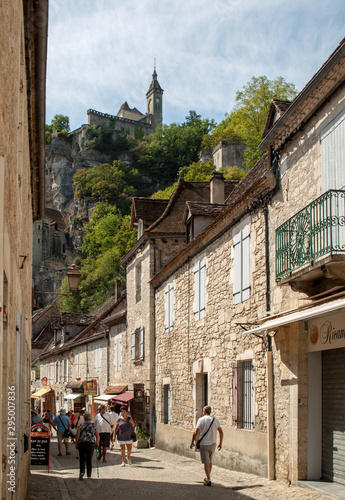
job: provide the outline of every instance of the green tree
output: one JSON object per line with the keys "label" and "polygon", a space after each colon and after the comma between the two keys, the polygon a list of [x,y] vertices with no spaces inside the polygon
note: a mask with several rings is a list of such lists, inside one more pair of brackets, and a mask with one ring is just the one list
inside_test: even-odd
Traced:
{"label": "green tree", "polygon": [[139,183],[138,175],[135,170],[130,170],[126,173],[121,161],[114,161],[112,164],[104,163],[88,169],[81,169],[76,172],[73,179],[73,185],[76,190],[76,197],[81,198],[90,197],[96,200],[107,202],[112,205],[116,205],[120,209],[122,213],[128,213],[131,205],[132,198],[135,194],[135,188],[127,182],[126,177],[131,181],[135,180]]}
{"label": "green tree", "polygon": [[70,132],[70,130],[69,117],[61,114],[56,114],[52,120],[51,123],[52,131],[55,132],[59,132],[63,131]]}
{"label": "green tree", "polygon": [[274,80],[270,80],[265,76],[254,77],[245,85],[241,91],[236,92],[236,103],[231,113],[217,126],[209,137],[205,137],[203,143],[203,149],[213,149],[220,140],[243,140],[246,142],[245,159],[244,166],[248,168],[252,167],[265,151],[259,151],[258,146],[262,139],[262,135],[269,107],[272,99],[287,100],[293,100],[297,94],[297,90],[294,84],[286,82],[283,77],[278,77]]}

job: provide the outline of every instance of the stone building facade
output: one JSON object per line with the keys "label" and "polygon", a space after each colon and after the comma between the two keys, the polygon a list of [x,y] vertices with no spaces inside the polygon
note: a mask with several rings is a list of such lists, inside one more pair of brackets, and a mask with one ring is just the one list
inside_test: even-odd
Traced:
{"label": "stone building facade", "polygon": [[[202,407],[210,403],[225,432],[221,457],[216,455],[215,462],[223,466],[265,475],[267,468],[267,391],[266,380],[267,358],[267,339],[244,335],[248,322],[255,322],[266,310],[266,299],[264,291],[266,282],[264,200],[272,188],[267,155],[233,191],[224,203],[223,213],[160,271],[151,281],[155,291],[156,371],[156,401],[157,415],[156,446],[186,455],[195,455],[186,445],[197,420],[202,414]],[[246,267],[250,270],[245,288],[239,292],[242,297],[237,297],[239,254],[236,246],[239,235]]]}
{"label": "stone building facade", "polygon": [[345,461],[342,445],[345,435],[345,430],[341,423],[345,415],[344,407],[342,403],[344,354],[343,328],[344,316],[343,312],[345,279],[344,268],[344,195],[345,91],[344,87],[345,65],[345,42],[343,41],[279,119],[276,119],[272,105],[271,122],[267,122],[262,147],[269,147],[272,152],[272,162],[278,166],[278,190],[272,199],[268,214],[270,233],[269,246],[270,290],[270,314],[261,318],[263,324],[251,330],[255,334],[266,332],[271,335],[274,373],[275,476],[294,482],[305,479],[325,479],[345,484],[343,472]]}
{"label": "stone building facade", "polygon": [[48,2],[20,1],[2,3],[0,42],[1,46],[0,75],[1,80],[0,89],[1,112],[0,123],[0,387],[2,404],[0,450],[1,461],[0,480],[1,499],[25,499],[30,463],[30,405],[31,313],[32,263],[32,233],[33,221],[41,218],[44,205],[44,170],[45,86]]}

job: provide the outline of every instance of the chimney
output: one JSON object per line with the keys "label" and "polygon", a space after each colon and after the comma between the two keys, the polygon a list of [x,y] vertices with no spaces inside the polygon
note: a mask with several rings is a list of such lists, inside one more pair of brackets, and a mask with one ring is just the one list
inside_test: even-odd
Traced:
{"label": "chimney", "polygon": [[225,200],[225,194],[224,177],[222,173],[220,172],[214,172],[211,178],[210,183],[210,203],[221,204],[223,204]]}
{"label": "chimney", "polygon": [[115,299],[118,300],[120,298],[121,294],[121,281],[120,279],[116,279],[115,282]]}

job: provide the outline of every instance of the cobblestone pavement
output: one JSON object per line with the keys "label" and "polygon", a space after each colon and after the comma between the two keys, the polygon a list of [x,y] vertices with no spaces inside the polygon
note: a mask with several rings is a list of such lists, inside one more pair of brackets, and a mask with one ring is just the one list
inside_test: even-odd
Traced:
{"label": "cobblestone pavement", "polygon": [[131,466],[120,467],[121,461],[118,447],[115,451],[108,452],[106,464],[100,464],[97,472],[95,456],[94,460],[93,479],[78,480],[79,464],[73,444],[71,450],[73,455],[57,457],[57,442],[53,440],[51,447],[51,455],[50,474],[46,473],[43,467],[33,466],[31,472],[27,500],[71,500],[89,500],[99,497],[103,500],[116,498],[120,495],[127,500],[161,499],[165,500],[188,499],[247,500],[251,499],[260,500],[329,500],[335,497],[298,486],[290,486],[277,481],[270,481],[258,476],[230,471],[216,466],[212,467],[212,488],[203,486],[203,467],[199,460],[183,457],[153,448],[144,450],[133,449]]}

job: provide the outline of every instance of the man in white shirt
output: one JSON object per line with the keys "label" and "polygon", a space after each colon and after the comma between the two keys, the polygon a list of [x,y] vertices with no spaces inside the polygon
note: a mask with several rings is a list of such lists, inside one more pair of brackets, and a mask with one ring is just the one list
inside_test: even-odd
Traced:
{"label": "man in white shirt", "polygon": [[103,456],[103,463],[106,463],[106,451],[110,444],[110,435],[113,431],[115,427],[115,423],[114,423],[113,418],[109,413],[105,411],[105,405],[98,405],[98,413],[94,419],[94,423],[99,434],[99,454],[100,460]]}
{"label": "man in white shirt", "polygon": [[118,413],[116,413],[115,408],[115,406],[109,405],[108,406],[108,412],[110,415],[112,419],[114,426],[111,433],[110,439],[111,439],[110,445],[110,449],[111,451],[114,447],[115,441],[115,435],[114,433],[115,427],[117,420],[119,417]]}
{"label": "man in white shirt", "polygon": [[215,450],[217,441],[217,431],[218,431],[220,438],[219,444],[217,448],[221,450],[223,438],[223,432],[218,419],[210,417],[211,411],[211,407],[206,405],[203,409],[203,417],[199,418],[195,429],[193,433],[190,448],[192,448],[199,439],[200,445],[200,453],[201,461],[204,465],[206,476],[204,479],[204,486],[211,486],[211,481],[210,477],[212,469],[212,461]]}

